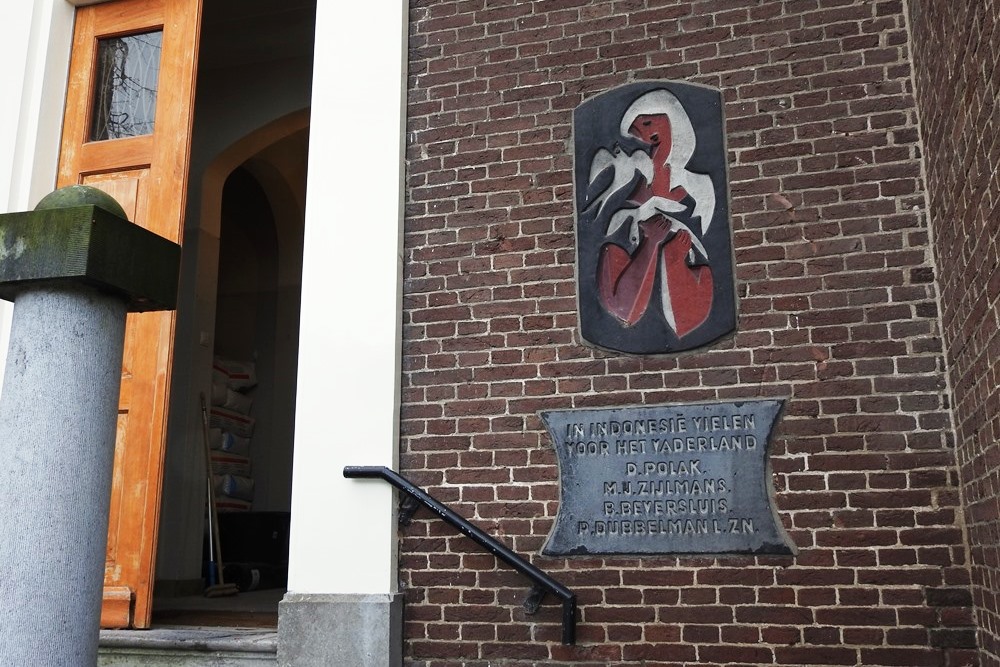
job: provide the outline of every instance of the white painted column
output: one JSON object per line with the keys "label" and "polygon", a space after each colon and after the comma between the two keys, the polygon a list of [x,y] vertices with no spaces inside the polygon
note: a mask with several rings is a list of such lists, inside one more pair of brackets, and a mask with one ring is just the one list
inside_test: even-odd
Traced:
{"label": "white painted column", "polygon": [[[74,7],[66,0],[27,0],[5,3],[0,24],[0,78],[0,124],[0,212],[28,210],[55,187],[58,156],[74,16]],[[11,324],[12,308],[10,302],[0,301],[0,385],[3,378]]]}
{"label": "white painted column", "polygon": [[279,626],[279,663],[300,666],[317,664],[396,665],[401,637],[398,614],[395,502],[391,487],[381,482],[344,479],[342,471],[346,465],[383,465],[395,468],[398,460],[402,219],[404,163],[407,7],[406,1],[378,7],[378,28],[365,28],[346,18],[337,2],[318,2],[305,231],[290,547],[289,592],[282,604]]}
{"label": "white painted column", "polygon": [[24,90],[27,72],[28,45],[34,2],[18,2],[4,9],[4,19],[0,24],[0,60],[4,65],[0,70],[0,90],[11,92],[0,97],[0,209],[8,212],[10,205],[21,108],[22,94],[16,94]]}
{"label": "white painted column", "polygon": [[[24,87],[32,9],[32,2],[19,2],[4,10],[4,19],[0,24],[0,62],[6,63],[0,70],[0,90],[20,92]],[[0,213],[14,210],[11,206],[11,196],[21,105],[21,96],[16,94],[0,95]],[[2,384],[12,316],[12,303],[0,299],[0,386]]]}

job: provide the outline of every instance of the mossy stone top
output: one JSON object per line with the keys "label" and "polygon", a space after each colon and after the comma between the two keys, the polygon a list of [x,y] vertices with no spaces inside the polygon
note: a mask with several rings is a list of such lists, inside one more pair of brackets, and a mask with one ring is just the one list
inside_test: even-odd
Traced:
{"label": "mossy stone top", "polygon": [[61,289],[72,283],[90,286],[125,299],[130,312],[169,310],[175,308],[180,264],[180,246],[175,243],[129,221],[123,209],[111,196],[96,188],[76,185],[60,189],[44,197],[33,211],[0,214],[0,298],[15,301],[18,293],[31,286],[44,286],[48,289]]}
{"label": "mossy stone top", "polygon": [[43,197],[38,203],[34,210],[39,211],[90,205],[96,206],[123,219],[128,220],[127,215],[122,207],[112,196],[97,188],[83,185],[70,185],[56,190]]}

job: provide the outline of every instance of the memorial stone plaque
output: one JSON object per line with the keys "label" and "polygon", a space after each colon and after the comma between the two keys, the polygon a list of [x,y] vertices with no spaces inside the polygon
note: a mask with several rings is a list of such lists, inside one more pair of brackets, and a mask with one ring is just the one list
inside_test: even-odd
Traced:
{"label": "memorial stone plaque", "polygon": [[784,403],[774,400],[748,401],[541,412],[554,443],[560,468],[561,498],[558,516],[543,553],[550,555],[624,554],[791,554],[795,551],[776,517],[768,456],[770,433]]}

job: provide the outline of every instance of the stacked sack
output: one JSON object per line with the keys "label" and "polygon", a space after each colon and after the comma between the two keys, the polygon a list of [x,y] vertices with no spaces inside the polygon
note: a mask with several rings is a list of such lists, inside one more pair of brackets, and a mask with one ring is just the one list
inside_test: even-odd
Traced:
{"label": "stacked sack", "polygon": [[216,503],[218,511],[250,510],[252,506],[254,487],[250,458],[250,442],[253,434],[254,420],[250,415],[253,399],[247,394],[256,384],[255,368],[253,362],[242,362],[216,357],[213,363],[213,378],[211,406],[209,411],[211,463],[216,495]]}

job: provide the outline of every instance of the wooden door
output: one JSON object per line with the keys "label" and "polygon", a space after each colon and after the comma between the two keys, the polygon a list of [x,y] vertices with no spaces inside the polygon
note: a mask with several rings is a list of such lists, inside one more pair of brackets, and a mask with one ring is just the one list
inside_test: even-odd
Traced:
{"label": "wooden door", "polygon": [[[117,0],[77,9],[59,169],[58,185],[87,184],[105,190],[120,202],[133,222],[180,243],[185,203],[201,7],[201,0]],[[103,627],[148,627],[150,623],[154,564],[160,502],[174,313],[129,314],[126,333],[101,623]]]}

